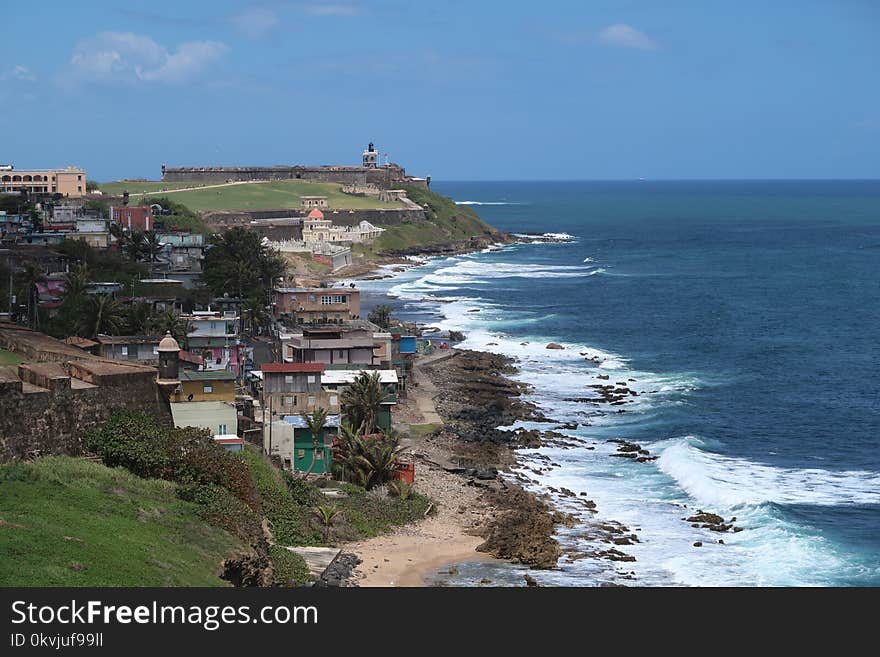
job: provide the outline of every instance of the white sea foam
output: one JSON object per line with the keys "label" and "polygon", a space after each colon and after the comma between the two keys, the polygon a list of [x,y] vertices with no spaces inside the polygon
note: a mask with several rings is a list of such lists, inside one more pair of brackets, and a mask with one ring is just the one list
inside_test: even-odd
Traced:
{"label": "white sea foam", "polygon": [[703,504],[731,508],[741,505],[753,505],[769,502],[784,504],[835,505],[854,504],[880,504],[880,473],[863,471],[833,471],[822,469],[788,469],[755,463],[748,460],[714,453],[700,449],[701,440],[692,437],[672,440],[661,446],[663,451],[658,462],[660,469],[674,479],[678,485],[694,499]]}
{"label": "white sea foam", "polygon": [[463,201],[454,201],[457,205],[490,206],[520,205],[524,204],[517,202],[495,201],[481,201],[465,200]]}
{"label": "white sea foam", "polygon": [[513,236],[517,237],[526,238],[539,241],[543,240],[546,241],[571,241],[578,238],[574,235],[563,232],[547,232],[542,234],[512,233]]}
{"label": "white sea foam", "polygon": [[[427,267],[399,274],[390,292],[407,301],[435,300],[442,317],[434,324],[440,329],[465,331],[463,347],[508,355],[518,359],[520,370],[514,377],[532,386],[528,398],[557,421],[578,423],[578,429],[555,429],[590,444],[574,449],[546,448],[522,451],[520,473],[532,480],[534,489],[548,493],[551,486],[586,494],[598,504],[598,515],[586,514],[567,498],[556,496],[558,506],[589,520],[617,520],[638,533],[641,543],[620,548],[638,560],[625,564],[588,559],[569,564],[562,560],[560,570],[541,575],[541,583],[591,584],[600,579],[617,580],[622,572],[634,571],[641,585],[828,585],[842,580],[874,582],[879,573],[845,555],[820,533],[786,518],[778,504],[837,505],[880,504],[880,474],[860,471],[838,472],[820,469],[779,468],[713,452],[721,447],[704,438],[666,438],[653,432],[651,422],[657,411],[686,402],[691,391],[710,384],[686,372],[660,374],[637,370],[624,355],[540,333],[540,321],[549,315],[527,308],[510,308],[459,292],[463,286],[479,289],[505,278],[585,278],[604,270],[581,265],[513,263],[493,254],[493,259],[453,257],[439,259]],[[743,532],[718,535],[682,521],[700,507],[736,519]],[[619,382],[638,393],[622,408],[570,400],[593,397],[591,385]],[[635,464],[628,459],[611,458],[617,446],[605,441],[622,433],[647,447],[660,458],[652,463]],[[608,549],[601,541],[592,545],[580,527],[559,532],[564,550]],[[546,349],[549,341],[558,342],[564,349]],[[536,460],[539,455],[549,457],[554,464],[547,470],[547,461]],[[528,466],[545,468],[539,475],[529,470]],[[693,548],[694,541],[702,541],[703,548]],[[559,425],[537,425],[543,429]]]}

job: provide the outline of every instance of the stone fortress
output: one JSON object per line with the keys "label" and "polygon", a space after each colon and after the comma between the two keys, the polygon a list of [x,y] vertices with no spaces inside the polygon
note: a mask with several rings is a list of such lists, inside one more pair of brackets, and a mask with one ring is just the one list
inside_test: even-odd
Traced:
{"label": "stone fortress", "polygon": [[379,153],[371,142],[367,149],[363,151],[360,166],[335,165],[309,166],[297,165],[226,167],[168,167],[162,164],[162,180],[168,182],[218,183],[252,181],[271,181],[297,179],[315,182],[327,182],[366,188],[373,187],[387,190],[402,184],[428,188],[430,184],[430,177],[420,178],[408,175],[402,166],[389,162],[381,163]]}

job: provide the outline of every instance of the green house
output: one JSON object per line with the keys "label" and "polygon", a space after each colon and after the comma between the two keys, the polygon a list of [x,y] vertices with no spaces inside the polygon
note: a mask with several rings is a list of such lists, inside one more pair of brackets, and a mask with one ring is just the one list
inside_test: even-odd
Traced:
{"label": "green house", "polygon": [[312,465],[313,458],[315,459],[314,466],[311,470],[311,474],[330,474],[332,470],[332,441],[337,434],[341,416],[335,415],[328,415],[323,435],[318,441],[318,452],[314,455],[314,444],[313,437],[304,419],[300,416],[283,416],[284,421],[293,426],[294,437],[292,467],[295,472],[307,472]]}

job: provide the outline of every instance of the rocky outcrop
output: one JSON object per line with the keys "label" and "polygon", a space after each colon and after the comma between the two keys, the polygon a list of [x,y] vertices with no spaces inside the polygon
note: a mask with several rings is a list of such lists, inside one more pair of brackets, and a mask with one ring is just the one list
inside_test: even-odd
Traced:
{"label": "rocky outcrop", "polygon": [[506,491],[489,494],[489,501],[499,509],[498,514],[486,527],[483,534],[486,540],[476,549],[497,557],[507,559],[537,568],[554,568],[561,554],[560,546],[553,537],[554,525],[552,510],[545,504],[519,487],[509,487]]}

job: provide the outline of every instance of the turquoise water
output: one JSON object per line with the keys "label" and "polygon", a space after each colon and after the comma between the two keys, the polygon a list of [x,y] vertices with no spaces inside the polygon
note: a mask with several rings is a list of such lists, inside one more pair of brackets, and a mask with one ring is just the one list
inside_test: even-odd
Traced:
{"label": "turquoise water", "polygon": [[[527,471],[537,489],[564,486],[598,502],[598,520],[615,519],[638,531],[641,543],[621,548],[638,559],[630,564],[584,559],[535,576],[545,584],[589,585],[604,581],[650,585],[876,585],[880,583],[880,405],[876,375],[880,365],[880,183],[871,181],[815,182],[434,183],[435,190],[470,204],[491,224],[511,232],[566,233],[572,238],[564,243],[517,245],[476,254],[431,260],[392,279],[361,283],[378,297],[391,293],[399,314],[468,335],[465,346],[510,354],[519,360],[519,378],[533,385],[533,399],[555,420],[580,424],[568,432],[594,448],[524,450],[523,463],[543,453],[559,466],[539,476]],[[565,400],[588,396],[602,374],[639,392],[626,406],[612,407]],[[745,531],[722,536],[692,527],[681,519],[698,508],[736,518]],[[660,459],[643,465],[612,457],[612,437],[640,443]],[[579,527],[559,534],[566,550],[586,550],[592,545]],[[457,583],[473,583],[481,571],[474,565]],[[561,352],[544,348],[551,339],[567,347]],[[511,582],[522,578],[511,568]]]}

